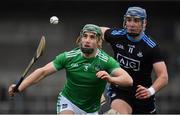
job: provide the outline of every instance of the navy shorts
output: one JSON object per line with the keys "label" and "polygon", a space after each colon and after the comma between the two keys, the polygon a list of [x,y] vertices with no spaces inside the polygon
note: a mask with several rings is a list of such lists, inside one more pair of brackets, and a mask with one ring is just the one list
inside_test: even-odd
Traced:
{"label": "navy shorts", "polygon": [[156,114],[155,102],[155,98],[156,97],[152,96],[151,97],[147,99],[141,100],[135,98],[135,93],[136,89],[132,87],[128,88],[115,87],[115,86],[113,87],[109,87],[107,93],[108,97],[109,95],[110,104],[113,100],[117,99],[121,99],[127,102],[132,108],[133,114]]}

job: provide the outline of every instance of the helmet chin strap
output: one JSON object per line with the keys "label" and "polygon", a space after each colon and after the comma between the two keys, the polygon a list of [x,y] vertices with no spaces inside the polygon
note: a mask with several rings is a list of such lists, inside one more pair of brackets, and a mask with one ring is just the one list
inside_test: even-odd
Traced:
{"label": "helmet chin strap", "polygon": [[94,50],[93,48],[85,48],[81,47],[81,51],[85,54],[91,54],[95,51]]}
{"label": "helmet chin strap", "polygon": [[140,35],[140,33],[127,33],[128,35],[132,37],[136,37]]}

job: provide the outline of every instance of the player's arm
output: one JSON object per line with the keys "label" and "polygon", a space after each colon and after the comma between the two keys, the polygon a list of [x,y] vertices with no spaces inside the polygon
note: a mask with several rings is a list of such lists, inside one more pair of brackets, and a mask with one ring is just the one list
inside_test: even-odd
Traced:
{"label": "player's arm", "polygon": [[107,30],[111,28],[105,27],[100,27],[103,34],[103,39],[104,37],[104,35]]}
{"label": "player's arm", "polygon": [[126,87],[128,86],[132,86],[133,85],[133,81],[131,77],[126,71],[121,68],[116,68],[118,69],[113,70],[110,76],[110,74],[109,74],[105,71],[99,71],[96,75],[97,77],[105,80],[110,83]]}
{"label": "player's arm", "polygon": [[[43,67],[37,69],[32,73],[24,79],[20,86],[19,85],[18,91],[22,92],[24,90],[28,87],[36,83],[37,83],[44,78],[49,75],[55,72],[56,72],[56,70],[53,64],[53,62],[51,62],[49,63]],[[17,92],[14,91],[15,84],[13,84],[9,87],[9,91],[8,91],[10,96],[15,96],[13,95]]]}
{"label": "player's arm", "polygon": [[157,62],[153,64],[153,68],[157,77],[157,78],[154,82],[150,88],[146,88],[140,85],[138,85],[138,88],[136,92],[137,92],[136,94],[136,98],[141,99],[149,98],[149,97],[153,95],[168,84],[168,74],[166,65],[164,61],[160,61],[162,62]]}
{"label": "player's arm", "polygon": [[100,27],[103,34],[104,33],[105,33],[106,30],[111,29],[108,27]]}
{"label": "player's arm", "polygon": [[154,82],[152,86],[154,88],[155,92],[157,92],[168,84],[168,74],[166,65],[164,61],[160,62],[158,62],[153,64],[153,68],[157,77],[157,78]]}

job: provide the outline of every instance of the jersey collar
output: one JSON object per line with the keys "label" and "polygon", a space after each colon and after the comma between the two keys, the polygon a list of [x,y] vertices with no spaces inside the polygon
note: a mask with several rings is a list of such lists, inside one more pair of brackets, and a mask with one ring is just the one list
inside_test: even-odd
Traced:
{"label": "jersey collar", "polygon": [[[99,54],[100,50],[101,49],[97,48],[97,51],[94,57],[89,58],[89,59],[94,58]],[[85,58],[83,55],[83,53],[80,49],[81,53],[81,56]]]}
{"label": "jersey collar", "polygon": [[127,34],[127,38],[131,41],[134,42],[138,42],[143,38],[144,34],[144,32],[141,32],[139,36],[139,39],[135,39],[137,40],[133,39],[133,37],[132,37]]}

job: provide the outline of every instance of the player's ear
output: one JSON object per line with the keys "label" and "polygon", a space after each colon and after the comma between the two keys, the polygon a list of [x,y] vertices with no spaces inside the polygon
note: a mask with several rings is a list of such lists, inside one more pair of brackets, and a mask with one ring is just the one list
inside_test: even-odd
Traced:
{"label": "player's ear", "polygon": [[143,31],[145,31],[147,23],[147,20],[143,20]]}
{"label": "player's ear", "polygon": [[97,42],[99,48],[102,48],[102,39],[98,39]]}
{"label": "player's ear", "polygon": [[126,28],[126,21],[123,21],[123,28]]}
{"label": "player's ear", "polygon": [[144,20],[143,23],[145,27],[147,24],[147,20]]}
{"label": "player's ear", "polygon": [[77,40],[76,38],[76,45],[80,46],[81,42],[81,36],[78,36]]}

